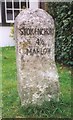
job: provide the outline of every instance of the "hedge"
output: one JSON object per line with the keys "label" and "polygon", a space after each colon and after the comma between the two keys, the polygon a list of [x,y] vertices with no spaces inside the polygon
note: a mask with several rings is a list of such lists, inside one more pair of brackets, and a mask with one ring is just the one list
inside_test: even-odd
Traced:
{"label": "hedge", "polygon": [[53,17],[55,21],[56,33],[55,48],[55,54],[56,60],[60,62],[61,63],[71,66],[73,65],[72,59],[72,55],[71,51],[73,50],[73,46],[72,39],[73,38],[72,35],[72,28],[73,30],[72,25],[73,19],[72,21],[73,16],[73,12],[72,14],[73,8],[73,2],[69,3],[71,2],[66,2],[58,3],[60,2],[56,3],[50,3],[49,1],[48,6],[48,10],[49,12]]}

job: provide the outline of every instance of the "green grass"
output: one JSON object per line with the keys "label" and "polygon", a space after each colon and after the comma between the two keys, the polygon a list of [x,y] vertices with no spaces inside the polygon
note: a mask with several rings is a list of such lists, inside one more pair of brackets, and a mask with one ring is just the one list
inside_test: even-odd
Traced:
{"label": "green grass", "polygon": [[2,112],[1,108],[2,106],[2,49],[0,47],[0,118],[1,120]]}
{"label": "green grass", "polygon": [[17,118],[32,117],[36,117],[34,118],[40,117],[57,118],[70,118],[71,116],[71,72],[69,68],[62,66],[64,65],[57,64],[58,71],[59,75],[60,87],[61,94],[60,95],[60,101],[58,102],[52,102],[54,101],[48,102],[44,102],[42,106],[35,106],[21,107],[20,101],[17,90],[17,86],[16,69],[16,61],[15,48],[13,47],[4,47],[6,48],[2,48],[2,69],[3,67],[2,72],[2,98],[3,102],[2,115],[3,118]]}

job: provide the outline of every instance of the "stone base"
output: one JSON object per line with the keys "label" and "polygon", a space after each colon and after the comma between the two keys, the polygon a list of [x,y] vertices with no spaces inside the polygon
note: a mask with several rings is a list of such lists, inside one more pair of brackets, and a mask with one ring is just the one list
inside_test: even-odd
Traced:
{"label": "stone base", "polygon": [[[25,69],[19,73],[21,73],[20,77],[21,75],[21,80],[19,80],[19,93],[21,101],[22,107],[23,105],[25,106],[30,104],[41,105],[43,105],[41,104],[45,101],[52,101],[50,100],[58,101],[59,99],[59,84],[58,77],[55,64],[50,65],[50,69],[49,67],[49,63],[46,67],[44,64],[43,68],[38,67],[37,65],[37,69],[32,69],[33,67],[32,68],[30,64],[30,66],[27,70],[27,65],[25,65]],[[40,65],[39,66],[42,64],[40,62]],[[46,69],[49,68],[48,70]]]}

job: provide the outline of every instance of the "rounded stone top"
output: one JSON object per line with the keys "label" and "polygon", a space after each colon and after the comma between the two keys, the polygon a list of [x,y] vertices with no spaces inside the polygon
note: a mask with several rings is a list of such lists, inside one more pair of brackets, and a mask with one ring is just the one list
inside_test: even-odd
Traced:
{"label": "rounded stone top", "polygon": [[[23,10],[18,14],[18,15],[15,20],[15,22],[17,25],[18,26],[19,26],[23,23],[28,25],[29,24],[35,24],[34,23],[39,26],[40,24],[41,26],[42,21],[44,25],[43,28],[46,24],[46,26],[51,26],[49,27],[54,28],[54,21],[51,15],[46,12],[45,10],[41,9],[37,8],[39,9],[29,9],[31,8],[27,9],[27,8]],[[36,25],[34,25],[34,26],[35,26]]]}

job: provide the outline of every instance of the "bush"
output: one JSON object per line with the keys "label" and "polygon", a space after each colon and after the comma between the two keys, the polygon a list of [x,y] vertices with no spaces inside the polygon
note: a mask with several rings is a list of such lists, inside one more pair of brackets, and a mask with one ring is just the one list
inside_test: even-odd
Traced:
{"label": "bush", "polygon": [[73,2],[69,3],[70,2],[66,3],[68,2],[65,3],[64,2],[60,3],[48,3],[49,12],[53,17],[55,21],[56,33],[56,39],[55,44],[56,48],[55,49],[56,60],[64,64],[72,66],[70,65],[73,65],[73,64],[71,56],[71,52],[73,45],[71,41],[72,39],[72,19],[73,15],[72,12]]}

